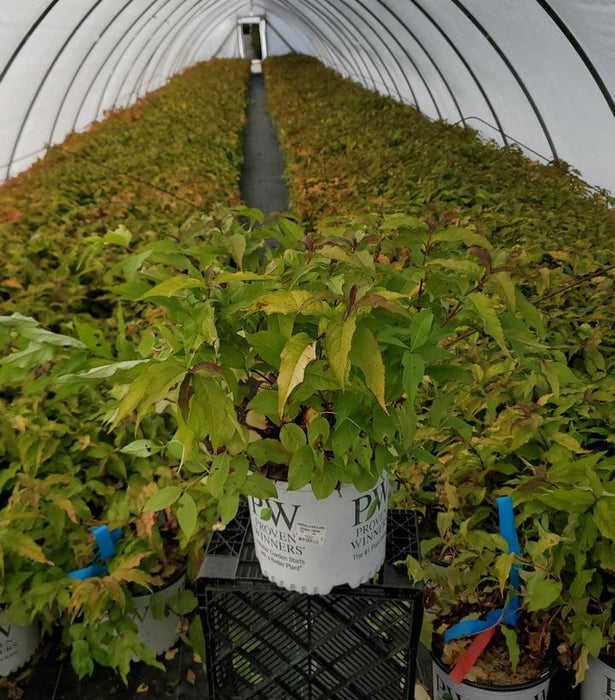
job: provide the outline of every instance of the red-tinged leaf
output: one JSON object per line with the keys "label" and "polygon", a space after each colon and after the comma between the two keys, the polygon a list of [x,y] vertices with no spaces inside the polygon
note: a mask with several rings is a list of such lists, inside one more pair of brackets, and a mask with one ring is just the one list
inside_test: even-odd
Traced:
{"label": "red-tinged leaf", "polygon": [[364,296],[356,302],[356,307],[378,307],[383,308],[397,314],[405,316],[410,316],[409,312],[401,304],[377,294],[370,294]]}
{"label": "red-tinged leaf", "polygon": [[137,687],[136,692],[137,693],[144,693],[148,692],[149,688],[149,687],[146,683],[142,683]]}
{"label": "red-tinged leaf", "polygon": [[130,582],[139,584],[149,588],[156,582],[155,578],[144,571],[137,569],[122,568],[113,572],[111,575],[117,582]]}
{"label": "red-tinged leaf", "polygon": [[194,393],[194,389],[191,385],[191,375],[187,373],[181,383],[178,395],[178,403],[184,423],[188,420],[189,412],[189,402]]}
{"label": "red-tinged leaf", "polygon": [[490,253],[486,250],[482,248],[476,246],[472,246],[468,249],[468,253],[479,259],[486,267],[490,269],[492,265],[492,259]]}
{"label": "red-tinged leaf", "polygon": [[187,669],[186,676],[187,681],[191,684],[194,685],[196,681],[196,675],[192,669]]}
{"label": "red-tinged leaf", "polygon": [[33,539],[26,535],[12,529],[9,536],[3,537],[3,544],[6,550],[12,551],[26,558],[39,563],[44,563],[53,564],[53,562],[48,561],[42,549]]}

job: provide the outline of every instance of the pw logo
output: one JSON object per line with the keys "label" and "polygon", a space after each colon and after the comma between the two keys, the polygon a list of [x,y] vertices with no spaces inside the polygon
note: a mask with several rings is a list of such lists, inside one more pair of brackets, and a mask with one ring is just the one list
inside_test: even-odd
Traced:
{"label": "pw logo", "polygon": [[368,520],[387,503],[387,491],[384,479],[369,493],[364,494],[358,498],[354,499],[355,509],[355,518],[354,527],[364,523]]}
{"label": "pw logo", "polygon": [[12,630],[12,625],[7,625],[9,626],[5,627],[0,624],[0,634],[6,638],[10,637],[11,628]]}
{"label": "pw logo", "polygon": [[265,500],[252,497],[251,499],[251,506],[254,514],[258,516],[262,507],[267,507],[271,509],[271,520],[277,528],[281,519],[285,524],[289,532],[292,529],[297,513],[301,506],[299,505],[286,505],[274,500],[268,499]]}

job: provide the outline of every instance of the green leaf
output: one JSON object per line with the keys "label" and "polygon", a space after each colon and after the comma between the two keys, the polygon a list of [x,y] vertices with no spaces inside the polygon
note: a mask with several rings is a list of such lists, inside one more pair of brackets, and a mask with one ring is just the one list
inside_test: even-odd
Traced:
{"label": "green leaf", "polygon": [[516,673],[520,657],[520,651],[516,631],[506,625],[500,625],[499,628],[505,638],[513,673]]}
{"label": "green leaf", "polygon": [[273,510],[269,507],[265,507],[261,509],[260,514],[260,519],[265,521],[270,520],[273,514]]}
{"label": "green leaf", "polygon": [[275,483],[261,474],[260,472],[253,472],[245,479],[242,490],[245,495],[254,497],[263,500],[277,497],[277,489]]}
{"label": "green leaf", "polygon": [[239,505],[239,495],[237,492],[226,494],[218,501],[218,513],[223,523],[227,524],[234,518],[237,513]]}
{"label": "green leaf", "polygon": [[323,444],[327,442],[330,434],[330,424],[324,416],[316,416],[311,422],[308,427],[308,441],[311,446],[317,446],[317,444]]}
{"label": "green leaf", "polygon": [[428,309],[423,309],[414,317],[410,328],[411,336],[411,343],[410,348],[412,352],[423,346],[428,340],[431,330],[433,322],[433,313]]}
{"label": "green leaf", "polygon": [[103,238],[104,243],[109,244],[118,245],[128,249],[133,236],[131,232],[121,223],[115,230],[106,233]]}
{"label": "green leaf", "polygon": [[337,486],[338,480],[336,475],[331,473],[326,467],[326,464],[324,469],[313,474],[311,482],[313,492],[317,499],[323,499],[329,496]]}
{"label": "green leaf", "polygon": [[408,398],[410,405],[413,405],[418,391],[418,386],[422,381],[425,371],[425,364],[423,359],[419,354],[406,352],[402,358],[403,372],[402,382],[404,390]]}
{"label": "green leaf", "polygon": [[339,456],[344,456],[349,450],[361,430],[355,424],[348,420],[344,420],[336,425],[333,435],[331,439],[331,443],[334,453]]}
{"label": "green leaf", "polygon": [[331,319],[326,327],[325,346],[328,358],[334,373],[343,392],[345,388],[349,366],[349,357],[356,326],[356,317],[352,315],[343,321],[338,317]]}
{"label": "green leaf", "polygon": [[184,589],[172,600],[172,608],[178,615],[183,616],[195,610],[198,603],[196,596],[191,590]]}
{"label": "green leaf", "polygon": [[146,512],[161,511],[174,504],[178,500],[181,495],[182,491],[181,487],[177,486],[169,486],[164,488],[160,489],[151,496],[146,503],[143,509]]}
{"label": "green leaf", "polygon": [[491,279],[496,282],[500,289],[502,297],[505,301],[509,309],[514,312],[517,306],[517,299],[515,291],[515,286],[509,273],[505,271],[501,271],[492,275]]}
{"label": "green leaf", "polygon": [[146,359],[136,360],[124,361],[95,367],[85,372],[76,375],[83,378],[107,378],[112,376],[119,371],[128,370],[136,366],[150,362],[150,361]]}
{"label": "green leaf", "polygon": [[596,503],[593,512],[593,519],[600,533],[606,538],[611,541],[615,541],[615,505],[612,498],[600,498]]}
{"label": "green leaf", "polygon": [[280,441],[285,449],[292,454],[293,454],[306,443],[306,434],[300,426],[294,423],[290,423],[282,426],[280,433]]}
{"label": "green leaf", "polygon": [[501,593],[503,594],[506,589],[509,576],[512,565],[515,559],[515,553],[508,553],[506,554],[502,554],[497,556],[494,564],[497,575]]}
{"label": "green leaf", "polygon": [[165,280],[151,288],[151,289],[140,297],[141,301],[147,299],[154,297],[168,297],[172,296],[177,292],[184,289],[200,287],[205,287],[205,283],[201,280],[181,274],[179,274]]}
{"label": "green leaf", "polygon": [[592,656],[597,659],[602,651],[603,649],[603,637],[600,628],[593,626],[595,627],[584,628],[582,632],[582,642]]}
{"label": "green leaf", "polygon": [[230,467],[230,459],[228,453],[222,453],[217,455],[213,458],[208,479],[207,480],[207,486],[211,494],[216,498],[220,498],[223,494]]}
{"label": "green leaf", "polygon": [[352,347],[350,356],[352,363],[360,369],[364,376],[366,385],[374,395],[385,412],[387,412],[385,400],[385,370],[379,346],[374,336],[369,329],[361,326],[356,329],[352,341]]}
{"label": "green leaf", "polygon": [[235,425],[236,417],[233,404],[223,384],[224,380],[212,370],[192,375],[192,384],[195,392],[190,401],[190,416],[188,421],[199,437],[208,436],[215,451],[220,446],[231,440],[235,432]]}
{"label": "green leaf", "polygon": [[113,419],[111,429],[115,428],[122,419],[138,407],[139,412],[137,424],[147,408],[166,397],[168,390],[173,386],[178,383],[185,373],[185,369],[174,359],[172,358],[163,362],[152,361],[143,368],[140,373],[130,385]]}
{"label": "green leaf", "polygon": [[478,246],[490,250],[492,247],[488,240],[483,236],[470,229],[461,229],[449,228],[445,230],[435,232],[432,237],[432,242],[436,243],[441,242],[460,242],[467,246]]}
{"label": "green leaf", "polygon": [[73,642],[71,650],[71,664],[75,672],[79,678],[92,674],[94,669],[94,663],[89,645],[86,640],[80,639]]}
{"label": "green leaf", "polygon": [[177,519],[181,530],[186,538],[189,539],[196,529],[198,513],[195,501],[189,493],[185,492],[181,497],[179,502],[180,506],[177,512]]}
{"label": "green leaf", "polygon": [[280,217],[277,222],[285,238],[294,243],[301,241],[304,236],[303,228],[297,223],[291,219],[284,217]]}
{"label": "green leaf", "polygon": [[526,592],[527,608],[528,612],[534,612],[550,608],[559,598],[562,591],[562,583],[546,577],[544,573],[531,572],[527,574],[526,587]]}
{"label": "green leaf", "polygon": [[283,464],[288,464],[289,460],[289,455],[278,440],[267,438],[255,441],[250,443],[247,448],[247,452],[254,460],[260,468],[268,463]]}
{"label": "green leaf", "polygon": [[284,407],[289,396],[294,388],[303,381],[306,366],[316,358],[316,343],[304,332],[291,337],[285,345],[280,358],[280,371],[278,377],[278,413],[281,419],[283,415]]}
{"label": "green leaf", "polygon": [[314,454],[312,448],[308,445],[303,445],[293,456],[290,462],[288,477],[288,490],[296,490],[302,488],[310,481],[314,467]]}
{"label": "green leaf", "polygon": [[149,457],[158,454],[163,448],[149,440],[141,439],[132,442],[121,449],[120,452],[126,454],[131,454],[138,457],[148,458]]}
{"label": "green leaf", "polygon": [[499,319],[493,306],[493,302],[482,292],[472,292],[466,297],[482,320],[484,329],[487,334],[494,338],[503,351],[508,352],[502,327]]}
{"label": "green leaf", "polygon": [[232,251],[234,259],[240,271],[243,271],[243,259],[246,249],[246,238],[241,234],[237,233],[229,237],[228,242],[229,246]]}

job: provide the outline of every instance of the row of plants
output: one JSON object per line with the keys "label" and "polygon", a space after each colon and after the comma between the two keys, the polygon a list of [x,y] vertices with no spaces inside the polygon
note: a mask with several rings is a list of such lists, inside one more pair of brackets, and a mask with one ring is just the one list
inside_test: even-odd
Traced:
{"label": "row of plants", "polygon": [[16,310],[34,316],[47,325],[63,327],[72,319],[108,318],[114,314],[104,292],[103,274],[113,260],[106,244],[86,255],[84,245],[89,237],[109,233],[108,241],[128,241],[127,229],[137,242],[171,236],[193,211],[207,211],[220,200],[232,205],[240,203],[239,180],[247,96],[248,63],[243,61],[215,60],[194,66],[128,108],[112,113],[83,133],[69,135],[63,143],[50,149],[32,168],[0,186],[0,240],[6,257],[0,276],[0,307],[5,314]]}
{"label": "row of plants", "polygon": [[[92,556],[85,527],[95,521],[122,528],[126,536],[106,578],[91,580],[104,607],[119,597],[117,584],[153,582],[148,571],[155,546],[154,512],[165,511],[167,519],[178,524],[180,546],[197,557],[211,524],[223,527],[235,514],[241,493],[263,500],[276,494],[267,477],[287,479],[292,490],[310,483],[317,498],[327,497],[342,482],[369,489],[386,469],[403,482],[397,500],[421,506],[431,535],[423,545],[427,563],[408,561],[410,575],[429,578],[438,589],[439,616],[446,625],[468,613],[483,614],[506,604],[511,570],[522,566],[521,617],[515,635],[504,632],[491,649],[499,659],[506,644],[511,657],[503,672],[514,679],[517,663],[531,659],[541,667],[557,639],[560,655],[583,675],[588,653],[595,655],[613,639],[610,593],[614,528],[609,500],[615,462],[609,440],[615,432],[612,413],[615,383],[606,376],[590,385],[569,367],[563,352],[544,341],[549,320],[530,300],[541,280],[540,268],[531,275],[514,263],[514,252],[496,248],[474,231],[403,215],[369,215],[310,232],[285,217],[267,226],[244,226],[256,212],[245,211],[189,222],[177,241],[144,245],[114,268],[114,294],[137,307],[152,322],[130,339],[118,338],[113,360],[71,337],[48,333],[29,318],[4,318],[4,343],[30,359],[24,369],[29,390],[65,408],[95,392],[95,420],[111,428],[114,446],[102,459],[99,444],[83,446],[99,459],[60,480],[47,472],[47,460],[19,476],[3,514],[21,546],[5,559],[5,603],[26,615],[74,610],[96,630],[102,608],[74,607],[86,589],[66,580],[65,570]],[[523,550],[515,557],[498,532],[495,496],[513,493]],[[53,350],[53,362],[42,367],[28,348],[45,341]],[[99,660],[110,642],[93,634],[86,652]],[[51,514],[65,531],[61,539],[48,533]],[[100,468],[110,471],[114,484],[101,488]],[[88,625],[71,619],[70,634]],[[71,520],[71,508],[87,516]]]}
{"label": "row of plants", "polygon": [[[411,576],[432,580],[443,627],[468,613],[482,615],[520,597],[522,614],[514,635],[503,629],[492,649],[509,648],[508,678],[521,655],[542,658],[557,638],[560,654],[582,676],[588,656],[608,647],[614,635],[610,610],[613,528],[609,509],[613,463],[612,329],[606,324],[614,277],[599,273],[585,250],[498,239],[497,212],[472,213],[438,194],[422,204],[388,195],[375,203],[367,183],[348,184],[350,209],[330,192],[333,218],[316,223],[316,211],[303,226],[286,217],[264,226],[262,214],[246,209],[195,216],[163,238],[135,233],[130,227],[95,230],[79,251],[83,259],[96,261],[113,317],[97,325],[59,307],[54,324],[26,305],[7,308],[0,324],[3,464],[2,481],[3,579],[0,602],[9,620],[24,622],[36,616],[47,628],[59,623],[79,674],[91,672],[93,659],[127,673],[131,655],[156,662],[135,633],[131,586],[153,586],[174,574],[185,554],[193,574],[207,533],[233,518],[241,492],[262,501],[276,493],[270,478],[286,478],[294,490],[308,484],[319,498],[335,492],[339,482],[369,489],[386,469],[401,481],[396,502],[422,509],[427,563],[407,562]],[[100,524],[123,532],[106,574],[76,582],[65,574],[90,563],[97,547],[89,529]],[[359,144],[376,169],[380,136],[365,116],[409,109],[345,83],[338,90],[358,90],[353,109],[375,99],[354,134],[368,134],[373,145]],[[497,495],[513,494],[523,547],[517,557],[498,534]],[[327,111],[324,93],[317,101],[304,76],[299,82],[321,130],[347,128],[338,110]],[[332,171],[312,136],[300,157],[320,163],[319,176]],[[270,64],[307,67],[325,84],[312,59],[293,57]],[[522,566],[520,593],[507,592],[517,566]],[[574,177],[569,189],[579,188],[573,207],[588,205]],[[177,600],[181,613],[195,603],[188,593]],[[188,634],[199,644],[199,623],[195,619]],[[293,83],[286,85],[290,114],[293,101]],[[342,142],[329,133],[329,150]],[[378,188],[376,170],[365,170]],[[460,650],[447,646],[448,661]],[[345,164],[335,162],[342,179]],[[259,517],[273,517],[265,506]],[[595,307],[588,313],[587,294]]]}
{"label": "row of plants", "polygon": [[[242,61],[213,61],[193,67],[129,108],[111,114],[84,134],[72,134],[34,167],[0,187],[0,238],[5,250],[0,307],[0,606],[4,628],[36,620],[46,634],[59,627],[78,675],[92,672],[94,662],[115,668],[125,679],[134,658],[161,665],[138,633],[139,595],[185,573],[194,577],[202,544],[216,518],[216,505],[196,488],[177,517],[148,503],[157,481],[172,473],[175,453],[171,447],[160,454],[137,441],[124,451],[125,433],[106,434],[106,400],[97,383],[78,379],[61,384],[52,381],[59,356],[69,350],[93,353],[102,362],[124,361],[129,367],[136,362],[134,337],[146,345],[155,338],[145,330],[157,321],[142,305],[124,302],[107,292],[118,265],[123,265],[129,246],[150,244],[153,257],[173,260],[173,248],[189,215],[212,209],[215,202],[238,203],[249,63]],[[123,531],[112,560],[101,562],[92,529],[101,526]],[[179,590],[170,603],[159,594],[151,605],[158,619],[170,608],[181,616],[194,608],[194,595]],[[144,422],[150,440],[168,443],[169,427],[162,418]],[[195,617],[183,635],[203,655],[200,621]],[[108,566],[106,573],[80,580],[66,575],[92,564]],[[30,338],[25,348],[15,338]]]}
{"label": "row of plants", "polygon": [[[611,507],[615,432],[611,410],[615,396],[614,276],[610,252],[615,220],[608,196],[591,189],[563,162],[541,165],[525,158],[517,148],[498,148],[467,128],[430,121],[411,108],[357,86],[308,57],[288,56],[264,63],[269,99],[285,154],[292,202],[298,214],[321,233],[344,224],[346,214],[365,224],[395,220],[394,211],[404,210],[393,240],[406,251],[404,265],[420,262],[426,274],[420,294],[432,291],[431,303],[442,314],[439,324],[459,332],[431,345],[454,353],[453,367],[400,366],[402,377],[414,370],[420,375],[415,410],[405,430],[409,451],[399,474],[401,485],[396,500],[423,510],[423,562],[408,561],[410,575],[431,582],[437,616],[433,622],[435,649],[443,651],[442,632],[464,616],[485,616],[520,596],[522,613],[516,628],[501,625],[487,655],[468,677],[484,682],[499,667],[495,682],[522,681],[544,667],[545,659],[557,646],[560,660],[582,680],[590,658],[615,649],[612,554],[615,538]],[[521,551],[515,555],[498,532],[498,496],[512,495],[521,536]],[[458,317],[471,303],[480,308],[489,342],[479,341],[474,329],[463,328]],[[444,660],[452,663],[472,641],[467,637],[444,646]],[[406,234],[403,226],[414,217],[426,227],[420,240]],[[452,232],[449,255],[439,252],[441,229]],[[510,571],[521,566],[521,593],[510,588]],[[464,298],[464,303],[444,301],[451,286]],[[383,250],[394,266],[400,263]]]}

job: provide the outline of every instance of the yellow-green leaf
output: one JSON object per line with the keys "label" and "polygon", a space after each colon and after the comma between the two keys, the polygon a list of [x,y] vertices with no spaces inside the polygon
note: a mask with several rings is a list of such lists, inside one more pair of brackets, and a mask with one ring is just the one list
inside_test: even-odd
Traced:
{"label": "yellow-green leaf", "polygon": [[353,315],[342,321],[339,317],[331,319],[327,325],[326,329],[325,346],[328,358],[332,369],[343,391],[344,390],[349,369],[349,357],[356,326],[356,317]]}
{"label": "yellow-green leaf", "polygon": [[528,576],[526,583],[526,592],[527,608],[528,612],[533,612],[550,608],[558,599],[562,590],[562,583],[546,577],[543,573],[531,572]]}
{"label": "yellow-green leaf", "polygon": [[493,306],[492,302],[483,292],[473,292],[466,297],[483,322],[485,332],[496,340],[501,349],[507,352],[506,342],[500,321]]}
{"label": "yellow-green leaf", "polygon": [[505,271],[501,271],[492,275],[492,279],[496,282],[500,289],[503,298],[511,311],[516,311],[516,299],[515,286],[509,273]]}
{"label": "yellow-green leaf", "polygon": [[506,554],[502,554],[497,557],[495,561],[495,567],[498,577],[499,586],[502,593],[506,590],[508,578],[509,578],[511,568],[515,558],[515,553],[508,553]]}
{"label": "yellow-green leaf", "polygon": [[289,290],[287,291],[276,291],[267,293],[257,298],[251,306],[251,310],[259,310],[263,311],[267,314],[279,313],[283,314],[292,313],[296,313],[305,302],[312,296],[311,292],[304,290]]}
{"label": "yellow-green leaf", "polygon": [[187,539],[189,539],[193,533],[196,527],[198,514],[196,505],[193,498],[186,492],[181,497],[179,502],[180,506],[177,513],[177,519],[182,532]]}
{"label": "yellow-green leaf", "polygon": [[3,537],[3,542],[5,549],[12,551],[26,558],[39,563],[49,563],[42,549],[33,539],[26,535],[15,530],[11,530],[9,535]]}
{"label": "yellow-green leaf", "polygon": [[305,332],[290,337],[283,349],[280,358],[280,371],[278,377],[278,414],[282,417],[285,404],[292,390],[303,381],[305,369],[309,363],[316,359],[316,343]]}
{"label": "yellow-green leaf", "polygon": [[361,370],[364,376],[366,385],[374,395],[385,412],[387,412],[385,401],[385,370],[379,346],[374,336],[368,328],[360,327],[356,329],[352,340],[351,361],[355,365]]}
{"label": "yellow-green leaf", "polygon": [[204,282],[195,278],[180,274],[169,278],[156,285],[140,297],[140,299],[146,299],[159,296],[166,297],[172,296],[177,292],[183,289],[201,287],[205,286]]}
{"label": "yellow-green leaf", "polygon": [[181,488],[178,486],[168,486],[157,491],[149,498],[144,507],[144,511],[160,511],[165,509],[175,503],[181,495]]}

